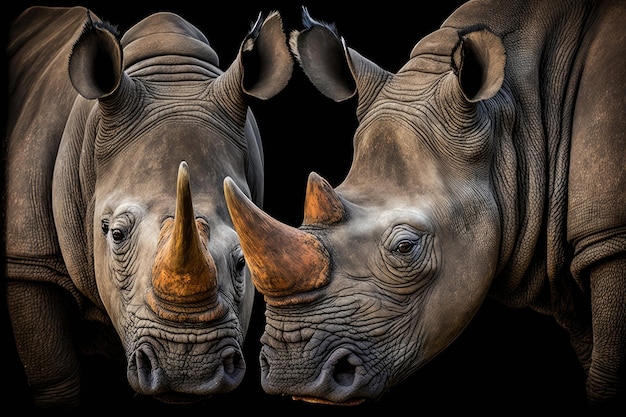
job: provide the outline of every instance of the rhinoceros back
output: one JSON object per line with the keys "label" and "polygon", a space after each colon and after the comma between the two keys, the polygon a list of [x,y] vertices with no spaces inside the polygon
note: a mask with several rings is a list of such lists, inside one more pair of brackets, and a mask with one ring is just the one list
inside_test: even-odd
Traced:
{"label": "rhinoceros back", "polygon": [[9,93],[6,150],[6,245],[8,277],[16,279],[33,279],[56,282],[73,291],[70,280],[66,277],[53,220],[51,204],[51,185],[57,151],[64,127],[76,96],[68,75],[68,60],[74,41],[82,30],[88,11],[83,7],[67,8],[50,8],[34,7],[29,9],[15,21],[9,34],[7,55],[9,60]]}

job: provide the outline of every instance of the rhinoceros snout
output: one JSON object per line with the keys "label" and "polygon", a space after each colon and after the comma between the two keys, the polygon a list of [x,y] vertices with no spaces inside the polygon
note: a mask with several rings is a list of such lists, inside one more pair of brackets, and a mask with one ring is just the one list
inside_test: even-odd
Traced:
{"label": "rhinoceros snout", "polygon": [[[364,398],[371,396],[368,376],[361,358],[349,349],[339,348],[330,355],[321,367],[321,372],[308,378],[302,378],[301,372],[293,373],[281,368],[268,351],[262,351],[260,356],[261,370],[261,381],[264,391],[269,394],[293,395],[293,399],[316,403],[355,405],[361,403]],[[317,369],[317,366],[302,364],[301,368]]]}
{"label": "rhinoceros snout", "polygon": [[152,346],[146,343],[135,350],[129,359],[127,369],[127,378],[132,388],[139,394],[154,396],[166,395],[171,396],[177,394],[209,397],[214,394],[226,393],[232,391],[242,382],[246,369],[246,365],[241,350],[231,346],[223,348],[220,354],[216,355],[217,359],[206,364],[200,365],[192,365],[184,361],[171,361],[169,362],[183,364],[179,366],[172,366],[160,361]]}

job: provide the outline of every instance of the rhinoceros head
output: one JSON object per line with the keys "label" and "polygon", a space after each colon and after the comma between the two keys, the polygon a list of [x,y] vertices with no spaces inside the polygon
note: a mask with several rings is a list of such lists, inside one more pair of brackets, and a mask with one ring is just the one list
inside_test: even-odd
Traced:
{"label": "rhinoceros head", "polygon": [[[90,19],[72,51],[69,67],[72,83],[80,95],[68,125],[55,172],[55,216],[61,224],[59,238],[65,244],[70,273],[80,277],[77,284],[96,304],[104,307],[123,344],[128,363],[128,379],[134,391],[170,402],[191,400],[234,390],[241,383],[246,367],[242,349],[251,314],[254,291],[237,236],[229,216],[223,194],[223,178],[229,176],[258,204],[263,204],[263,155],[255,119],[248,108],[248,98],[268,99],[280,91],[291,76],[292,63],[279,13],[273,12],[265,19],[259,15],[233,63],[224,72],[218,68],[217,56],[204,37],[195,27],[172,13],[156,13],[134,26],[120,40],[108,25]],[[81,248],[70,212],[83,203],[90,232]],[[85,265],[91,265],[92,274],[71,273],[84,271]],[[72,191],[77,183],[83,191],[81,197]],[[74,151],[76,143],[83,145],[80,154]]]}
{"label": "rhinoceros head", "polygon": [[226,200],[256,287],[266,300],[266,323],[261,354],[262,386],[267,393],[286,395],[305,401],[350,405],[377,398],[437,355],[458,336],[480,307],[497,269],[500,227],[499,214],[490,179],[494,132],[504,127],[491,125],[486,101],[498,92],[504,79],[504,51],[498,37],[484,29],[461,34],[449,28],[434,33],[415,46],[410,59],[396,75],[386,71],[347,47],[331,25],[315,21],[304,11],[305,30],[293,33],[290,44],[305,73],[320,91],[337,102],[358,95],[357,112],[359,123],[354,138],[354,158],[346,179],[335,189],[316,172],[309,175],[302,226],[295,228],[271,218],[249,200],[231,179],[225,179]]}

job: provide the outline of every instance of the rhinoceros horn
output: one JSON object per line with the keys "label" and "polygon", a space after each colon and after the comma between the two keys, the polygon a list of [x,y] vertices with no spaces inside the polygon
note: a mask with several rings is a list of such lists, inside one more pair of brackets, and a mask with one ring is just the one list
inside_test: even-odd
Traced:
{"label": "rhinoceros horn", "polygon": [[208,226],[203,222],[196,221],[192,202],[188,164],[182,161],[178,169],[176,206],[174,219],[167,219],[161,228],[156,256],[152,271],[152,287],[147,296],[148,303],[154,312],[162,318],[175,321],[212,321],[226,312],[217,295],[217,269],[215,263],[208,250]]}
{"label": "rhinoceros horn", "polygon": [[[274,219],[256,206],[237,186],[231,178],[227,177],[224,182],[224,189],[227,205],[236,230],[253,279],[253,283],[259,292],[263,294],[268,304],[283,304],[289,302],[278,298],[302,294],[327,285],[329,281],[330,257],[326,249],[314,235],[303,230],[286,225]],[[310,208],[306,211],[308,220],[316,223],[320,221],[335,221],[342,212],[342,206],[337,206],[338,200],[323,197],[323,183],[318,180],[319,176],[313,176],[313,184],[307,187],[309,195],[307,199]],[[331,207],[330,214],[324,213],[322,207]]]}
{"label": "rhinoceros horn", "polygon": [[344,215],[344,208],[339,198],[327,181],[315,172],[311,172],[308,178],[305,200],[303,225],[324,224],[331,224],[340,221]]}

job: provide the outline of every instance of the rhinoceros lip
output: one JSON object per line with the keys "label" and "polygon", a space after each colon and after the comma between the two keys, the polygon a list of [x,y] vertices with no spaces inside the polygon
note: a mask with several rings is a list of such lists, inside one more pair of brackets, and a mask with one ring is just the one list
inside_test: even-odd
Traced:
{"label": "rhinoceros lip", "polygon": [[303,401],[311,403],[330,405],[347,406],[353,406],[361,404],[366,400],[362,398],[352,399],[347,401],[341,402],[336,402],[316,397],[296,396],[292,396],[292,399],[298,401]]}

